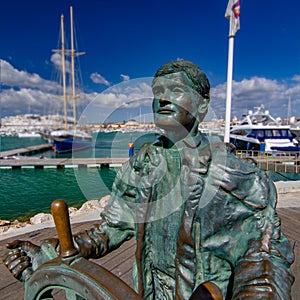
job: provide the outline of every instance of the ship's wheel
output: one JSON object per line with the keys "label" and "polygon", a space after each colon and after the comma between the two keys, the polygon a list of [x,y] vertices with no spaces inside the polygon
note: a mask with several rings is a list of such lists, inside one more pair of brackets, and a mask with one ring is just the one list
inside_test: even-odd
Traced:
{"label": "ship's wheel", "polygon": [[52,203],[51,208],[56,228],[60,242],[60,256],[42,265],[36,270],[25,284],[25,289],[24,300],[30,300],[51,299],[84,300],[117,299],[121,300],[125,299],[142,300],[127,284],[113,274],[102,267],[79,256],[75,248],[73,243],[70,223],[67,204],[62,200],[56,200]]}
{"label": "ship's wheel", "polygon": [[[63,300],[122,300],[126,299],[131,300],[140,300],[142,299],[135,291],[119,278],[104,268],[79,256],[75,248],[73,243],[67,204],[62,200],[55,200],[51,206],[52,212],[60,242],[60,256],[42,265],[36,270],[25,284],[25,289],[24,300],[48,300],[52,299]],[[213,283],[207,282],[198,287],[190,299],[205,300],[223,300],[222,295],[219,289]]]}
{"label": "ship's wheel", "polygon": [[24,300],[54,299],[81,300],[85,299],[86,300],[116,299],[121,300],[125,299],[142,300],[132,289],[116,276],[102,267],[83,258],[79,258],[70,263],[60,258],[57,258],[43,265],[37,270],[34,273],[26,285]]}

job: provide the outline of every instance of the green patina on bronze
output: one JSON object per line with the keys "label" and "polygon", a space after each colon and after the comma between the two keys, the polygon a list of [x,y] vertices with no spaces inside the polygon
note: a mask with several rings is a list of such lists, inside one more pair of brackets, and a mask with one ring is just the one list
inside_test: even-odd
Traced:
{"label": "green patina on bronze", "polygon": [[[94,226],[89,230],[74,236],[77,257],[98,258],[119,247],[124,241],[135,238],[137,243],[136,260],[133,270],[133,282],[136,293],[142,299],[199,299],[200,289],[204,286],[214,295],[214,299],[220,299],[220,293],[224,299],[291,299],[291,286],[294,280],[289,268],[293,261],[293,253],[288,240],[281,232],[280,221],[276,212],[277,195],[273,183],[264,172],[256,167],[253,163],[236,158],[229,146],[222,143],[212,144],[197,128],[208,111],[210,85],[206,76],[198,66],[188,61],[178,60],[166,64],[159,68],[153,80],[152,87],[154,96],[153,103],[154,120],[157,126],[163,130],[162,136],[154,143],[144,145],[121,169],[116,176],[108,206],[101,215],[102,223]],[[31,279],[39,265],[57,256],[58,240],[45,241],[40,247],[22,242],[16,242],[7,246],[14,249],[6,259],[6,265],[16,277],[32,284]],[[44,270],[42,265],[38,270]]]}

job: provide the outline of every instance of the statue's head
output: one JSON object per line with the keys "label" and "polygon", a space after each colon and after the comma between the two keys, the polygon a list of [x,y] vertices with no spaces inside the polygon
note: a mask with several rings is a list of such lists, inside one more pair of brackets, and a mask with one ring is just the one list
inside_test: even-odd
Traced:
{"label": "statue's head", "polygon": [[156,125],[166,131],[175,133],[182,137],[189,132],[196,132],[199,124],[204,118],[207,112],[210,98],[209,94],[210,90],[210,85],[206,75],[197,65],[189,61],[183,60],[175,60],[161,66],[157,71],[152,82],[152,88],[154,96],[153,105],[154,120]]}

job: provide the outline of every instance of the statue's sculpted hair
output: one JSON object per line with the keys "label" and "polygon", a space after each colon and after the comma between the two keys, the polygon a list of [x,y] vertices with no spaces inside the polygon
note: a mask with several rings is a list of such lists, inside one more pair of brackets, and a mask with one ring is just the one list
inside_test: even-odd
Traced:
{"label": "statue's sculpted hair", "polygon": [[203,98],[210,99],[210,84],[208,79],[205,73],[194,63],[190,61],[184,60],[174,60],[163,65],[155,72],[154,78],[174,73],[180,72],[184,72],[187,76],[193,83],[193,87]]}

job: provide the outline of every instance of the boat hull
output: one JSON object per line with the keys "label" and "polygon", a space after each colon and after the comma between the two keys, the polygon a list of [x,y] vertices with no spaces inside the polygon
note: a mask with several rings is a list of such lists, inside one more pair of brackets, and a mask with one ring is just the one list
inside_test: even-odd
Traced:
{"label": "boat hull", "polygon": [[240,151],[247,150],[245,151],[252,150],[250,151],[270,152],[276,151],[291,152],[300,152],[300,147],[296,145],[291,146],[290,143],[282,144],[270,143],[270,145],[266,139],[265,142],[261,142],[257,141],[257,142],[245,139],[241,139],[237,137],[231,137],[230,139],[230,143],[234,145],[237,151],[238,150],[242,150]]}
{"label": "boat hull", "polygon": [[69,139],[57,140],[52,140],[51,143],[53,145],[55,153],[69,153],[74,151],[78,151],[90,148],[92,145],[92,144],[91,140],[76,139],[72,138],[67,138]]}

